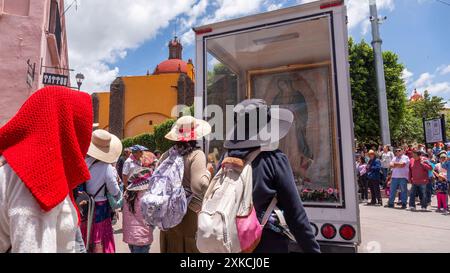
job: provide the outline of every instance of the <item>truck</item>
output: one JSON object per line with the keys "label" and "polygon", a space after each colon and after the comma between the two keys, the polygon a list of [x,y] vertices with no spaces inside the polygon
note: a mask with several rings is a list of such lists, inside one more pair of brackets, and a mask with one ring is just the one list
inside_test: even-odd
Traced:
{"label": "truck", "polygon": [[[196,75],[194,111],[196,118],[209,120],[213,117],[205,109],[213,105],[224,109],[248,98],[264,99],[269,104],[290,109],[294,115],[294,124],[287,136],[280,141],[279,147],[287,156],[291,164],[297,188],[309,218],[322,252],[357,252],[361,241],[361,236],[354,153],[355,148],[349,75],[347,13],[344,1],[322,0],[282,9],[206,25],[195,27]],[[223,139],[217,138],[202,142],[209,161],[216,162],[218,155],[223,153]],[[292,252],[302,252],[294,242],[290,248]]]}

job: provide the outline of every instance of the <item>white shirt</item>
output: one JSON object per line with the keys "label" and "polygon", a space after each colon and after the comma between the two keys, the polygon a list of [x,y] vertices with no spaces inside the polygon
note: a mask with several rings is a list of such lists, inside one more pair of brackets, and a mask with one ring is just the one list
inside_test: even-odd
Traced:
{"label": "white shirt", "polygon": [[383,169],[384,168],[389,168],[392,160],[395,156],[392,151],[387,151],[389,152],[382,152],[381,157],[381,161]]}
{"label": "white shirt", "polygon": [[410,161],[408,156],[404,155],[400,156],[402,157],[394,157],[391,162],[394,163],[405,163],[405,166],[401,168],[392,168],[392,178],[404,178],[409,180],[409,165]]}
{"label": "white shirt", "polygon": [[[93,164],[95,160],[94,158],[88,156],[85,160],[90,171],[91,176],[90,180],[86,181],[86,189],[88,194],[93,195],[105,184],[108,193],[113,196],[117,196],[119,194],[120,190],[117,179],[118,175],[114,167],[110,164],[104,162],[98,161]],[[107,200],[104,189],[102,189],[95,198],[95,201],[98,202]]]}
{"label": "white shirt", "polygon": [[123,175],[127,175],[128,176],[132,174],[134,170],[141,166],[142,165],[141,161],[136,161],[129,157],[124,163],[122,173]]}
{"label": "white shirt", "polygon": [[76,252],[75,245],[75,239],[78,226],[78,219],[77,212],[71,201],[69,196],[58,205],[48,212],[44,212],[39,205],[29,190],[7,163],[0,170],[0,253],[5,253],[11,246],[11,252],[44,253],[59,253]]}

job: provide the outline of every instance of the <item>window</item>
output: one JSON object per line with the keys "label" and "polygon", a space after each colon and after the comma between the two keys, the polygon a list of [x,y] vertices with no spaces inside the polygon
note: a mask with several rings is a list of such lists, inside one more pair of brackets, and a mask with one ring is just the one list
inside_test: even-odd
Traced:
{"label": "window", "polygon": [[28,16],[29,14],[30,4],[30,0],[3,0],[4,7],[4,12],[8,14],[22,16]]}
{"label": "window", "polygon": [[61,54],[62,35],[62,31],[60,14],[58,2],[56,0],[52,0],[51,3],[50,12],[49,29],[49,33],[54,34],[56,39],[58,54]]}

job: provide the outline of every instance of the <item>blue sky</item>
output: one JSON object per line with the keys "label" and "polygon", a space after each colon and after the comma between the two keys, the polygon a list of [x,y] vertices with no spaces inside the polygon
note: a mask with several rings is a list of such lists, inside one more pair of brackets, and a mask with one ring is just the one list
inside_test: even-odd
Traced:
{"label": "blue sky", "polygon": [[[69,55],[71,67],[87,76],[83,87],[89,92],[109,90],[109,85],[114,78],[120,75],[144,75],[147,70],[153,71],[156,65],[168,57],[167,43],[173,36],[175,32],[181,37],[184,46],[183,59],[194,58],[194,50],[192,26],[228,19],[299,4],[312,0],[170,0],[162,2],[154,0],[135,0],[131,1],[115,0],[77,0],[78,6],[72,8],[66,13],[69,43]],[[377,0],[379,15],[388,16],[387,20],[381,25],[381,33],[383,41],[383,50],[391,50],[398,54],[402,63],[406,66],[404,74],[409,94],[415,87],[421,92],[427,88],[432,94],[441,96],[448,100],[450,96],[450,0],[443,0],[449,3],[448,6],[436,0]],[[370,43],[371,37],[368,16],[368,0],[347,0],[349,20],[349,34],[357,41],[364,39]],[[66,0],[66,5],[70,4],[73,0]]]}

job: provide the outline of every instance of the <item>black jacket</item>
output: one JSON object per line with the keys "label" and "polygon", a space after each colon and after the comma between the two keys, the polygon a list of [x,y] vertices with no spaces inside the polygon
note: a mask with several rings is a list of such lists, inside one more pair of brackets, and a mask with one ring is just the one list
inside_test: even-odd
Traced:
{"label": "black jacket", "polygon": [[[261,215],[268,207],[275,194],[278,201],[277,205],[283,212],[290,230],[293,234],[304,252],[320,252],[320,248],[317,242],[313,231],[299,195],[294,179],[292,170],[287,157],[284,153],[279,150],[261,152],[256,159],[252,162],[253,176],[253,201],[257,215]],[[287,252],[289,241],[286,236],[275,232],[269,229],[264,229],[260,244],[254,252]],[[228,156],[244,159],[253,149],[244,149],[240,150],[232,150],[228,151]]]}

